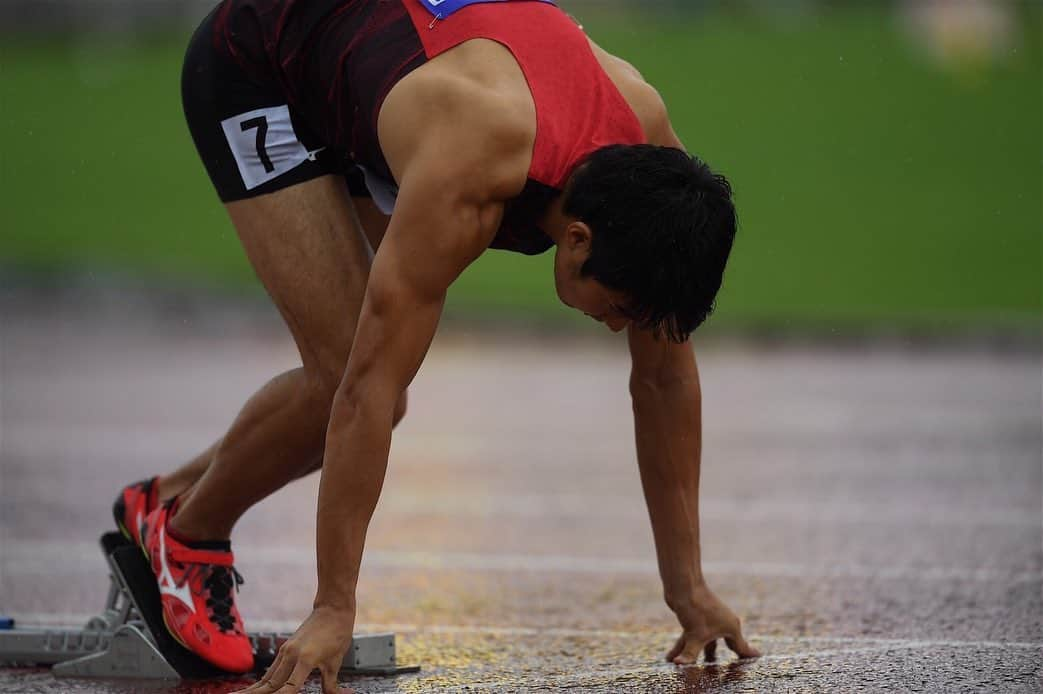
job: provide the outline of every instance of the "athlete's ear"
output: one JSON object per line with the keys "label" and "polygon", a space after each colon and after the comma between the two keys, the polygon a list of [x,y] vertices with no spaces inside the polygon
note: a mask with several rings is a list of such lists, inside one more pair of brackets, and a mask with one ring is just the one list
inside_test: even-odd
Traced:
{"label": "athlete's ear", "polygon": [[590,255],[592,239],[592,230],[587,224],[581,221],[575,220],[568,225],[565,236],[565,247],[581,264]]}

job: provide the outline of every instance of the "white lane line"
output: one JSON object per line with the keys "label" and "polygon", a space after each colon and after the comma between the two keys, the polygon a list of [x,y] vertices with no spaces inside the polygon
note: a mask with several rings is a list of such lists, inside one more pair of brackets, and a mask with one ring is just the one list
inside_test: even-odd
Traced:
{"label": "white lane line", "polygon": [[[1025,649],[1043,651],[1043,642],[941,639],[919,639],[837,636],[792,636],[751,634],[747,637],[753,645],[767,643],[812,646],[816,644],[847,644],[858,648],[831,649],[793,653],[765,654],[758,661],[805,657],[809,658],[844,653],[870,652],[893,650],[912,650],[925,648]],[[673,642],[678,632],[658,630],[630,631],[591,629],[523,627],[488,625],[428,625],[409,623],[361,623],[356,625],[356,633],[377,633],[381,632],[458,635],[483,635],[505,637],[554,637],[627,640],[640,639],[659,640]],[[6,615],[14,617],[18,626],[57,627],[84,624],[95,615],[86,613],[67,613],[11,612]],[[300,623],[292,620],[247,619],[247,626],[250,631],[294,632]]]}
{"label": "white lane line", "polygon": [[[492,625],[424,625],[403,623],[365,624],[366,630],[458,634],[486,634],[500,636],[524,636],[543,637],[547,636],[600,638],[609,639],[663,638],[676,639],[677,631],[661,631],[657,630],[633,631],[498,626]],[[875,637],[826,636],[793,636],[766,635],[749,637],[751,641],[802,644],[828,644],[832,643],[873,645],[887,648],[955,647],[1043,649],[1043,642],[1004,641],[984,640],[894,639]],[[272,622],[272,624],[288,624],[285,622]]]}
{"label": "white lane line", "polygon": [[[658,575],[654,559],[526,554],[373,550],[365,552],[362,569],[406,569],[416,571],[484,571]],[[707,574],[732,576],[829,579],[846,578],[934,581],[960,580],[986,582],[1000,581],[1015,582],[1043,580],[1043,570],[1019,568],[1001,569],[936,566],[882,566],[847,563],[824,565],[771,562],[706,561],[702,566]],[[6,543],[0,565],[0,576],[66,575],[96,570],[103,565],[97,549],[92,543],[69,542],[15,541]],[[237,545],[236,553],[241,565],[251,570],[292,567],[303,572],[314,571],[315,561],[314,552],[311,548]]]}

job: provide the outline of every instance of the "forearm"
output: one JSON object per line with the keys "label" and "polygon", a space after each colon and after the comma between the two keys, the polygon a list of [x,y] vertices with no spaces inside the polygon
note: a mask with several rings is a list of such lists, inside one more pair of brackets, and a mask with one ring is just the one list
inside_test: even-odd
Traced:
{"label": "forearm", "polygon": [[697,373],[665,382],[632,378],[631,382],[638,461],[643,489],[651,521],[665,597],[671,608],[679,609],[703,583],[700,550],[699,505],[698,501],[701,446],[701,398]]}
{"label": "forearm", "polygon": [[391,439],[394,399],[370,392],[367,397],[351,392],[339,392],[334,402],[329,427],[318,501],[317,551],[318,561],[318,589],[314,606],[354,610],[355,589],[357,584],[367,529],[381,492],[386,471]]}

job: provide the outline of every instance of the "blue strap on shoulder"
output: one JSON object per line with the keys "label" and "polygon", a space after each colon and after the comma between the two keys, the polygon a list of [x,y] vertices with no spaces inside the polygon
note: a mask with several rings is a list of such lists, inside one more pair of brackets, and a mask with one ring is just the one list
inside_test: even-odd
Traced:
{"label": "blue strap on shoulder", "polygon": [[[460,9],[469,5],[481,3],[496,2],[507,2],[512,0],[417,0],[437,19],[444,19]],[[537,0],[549,4],[555,4],[555,0]]]}

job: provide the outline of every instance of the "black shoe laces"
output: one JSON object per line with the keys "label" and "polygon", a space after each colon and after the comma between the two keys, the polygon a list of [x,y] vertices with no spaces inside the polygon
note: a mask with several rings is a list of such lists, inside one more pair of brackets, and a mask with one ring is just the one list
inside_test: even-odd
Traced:
{"label": "black shoe laces", "polygon": [[237,593],[240,587],[244,582],[242,575],[233,567],[217,566],[211,565],[210,570],[203,584],[210,594],[205,603],[209,610],[209,618],[223,632],[235,631],[235,619],[231,612],[233,605],[233,586]]}

